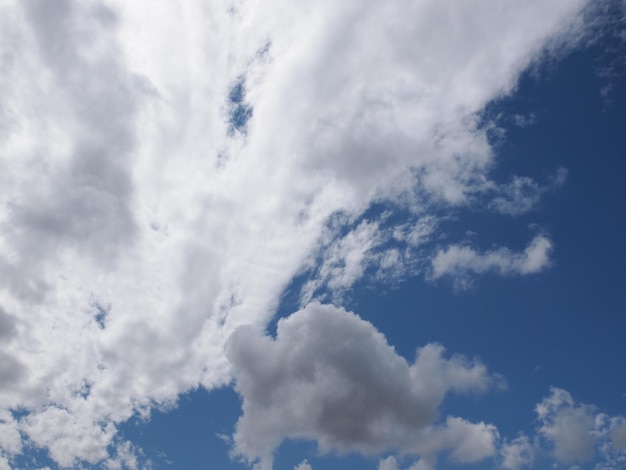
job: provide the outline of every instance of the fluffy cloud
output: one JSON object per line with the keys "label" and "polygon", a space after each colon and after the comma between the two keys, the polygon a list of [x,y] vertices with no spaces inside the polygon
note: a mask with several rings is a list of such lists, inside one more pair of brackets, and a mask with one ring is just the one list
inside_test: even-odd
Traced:
{"label": "fluffy cloud", "polygon": [[624,442],[625,419],[621,416],[610,417],[600,412],[595,406],[576,402],[567,390],[552,387],[550,395],[542,400],[535,408],[540,424],[538,432],[551,447],[551,454],[556,461],[562,463],[581,463],[588,462],[599,456],[598,468],[608,469],[617,468],[626,463],[626,449]]}
{"label": "fluffy cloud", "polygon": [[227,354],[234,367],[237,382],[236,387],[243,399],[243,415],[239,420],[234,438],[236,451],[250,461],[259,460],[261,469],[271,469],[273,452],[285,438],[316,440],[323,453],[332,451],[345,452],[354,451],[370,454],[391,450],[432,456],[447,450],[451,460],[459,462],[475,462],[495,453],[496,428],[482,423],[471,423],[460,418],[448,417],[444,422],[438,423],[438,409],[447,392],[485,391],[492,382],[483,365],[456,355],[447,359],[441,346],[430,344],[418,350],[414,364],[410,364],[400,357],[373,326],[353,314],[332,306],[313,303],[279,322],[275,340],[248,326],[242,326],[234,332],[228,343]]}
{"label": "fluffy cloud", "polygon": [[18,454],[22,449],[22,443],[20,435],[16,425],[16,422],[10,412],[3,410],[0,413],[0,447],[2,451],[11,454]]}
{"label": "fluffy cloud", "polygon": [[546,268],[550,262],[549,255],[552,249],[552,242],[543,235],[538,235],[530,243],[523,252],[517,253],[505,248],[499,248],[481,253],[468,246],[458,245],[451,245],[444,250],[440,250],[432,260],[432,279],[438,279],[445,276],[451,277],[459,288],[467,287],[471,283],[473,275],[493,271],[505,275],[525,275],[539,272]]}
{"label": "fluffy cloud", "polygon": [[[578,16],[586,0],[479,1],[450,7],[440,1],[378,3],[316,0],[309,3],[204,1],[162,2],[7,0],[0,3],[0,82],[4,95],[0,116],[0,277],[0,408],[3,414],[1,444],[8,457],[21,451],[21,437],[47,450],[59,465],[108,461],[108,454],[127,455],[133,449],[115,438],[117,425],[137,413],[147,415],[152,406],[174,403],[179,394],[198,386],[210,388],[230,382],[233,368],[224,355],[225,341],[239,325],[264,326],[273,314],[284,288],[309,262],[327,231],[330,218],[340,213],[355,221],[373,202],[385,201],[416,215],[459,208],[494,196],[489,174],[495,159],[479,117],[488,102],[514,90],[518,76],[549,47],[567,40],[576,44]],[[481,370],[443,359],[437,346],[425,347],[413,367],[391,358],[392,367],[411,370],[429,365],[451,376],[439,377],[424,390],[407,392],[406,400],[425,400],[411,424],[426,425],[447,388],[477,383]],[[349,234],[318,271],[324,282],[342,288],[362,275],[371,233],[363,227]],[[487,268],[474,269],[482,255],[470,255],[472,262],[435,271],[443,276],[453,269],[469,271],[536,272],[546,265],[550,241],[535,238],[536,247],[521,256],[504,251],[505,261],[487,262]],[[433,450],[452,432],[469,433],[466,423],[453,421],[431,430]],[[486,453],[491,428],[470,425]],[[385,434],[373,434],[369,448],[385,448]],[[378,261],[391,267],[401,255],[391,251]],[[382,407],[383,419],[395,419],[399,409]],[[420,233],[398,228],[410,244]],[[473,457],[468,451],[459,451],[458,459]],[[345,449],[361,441],[339,443]]]}
{"label": "fluffy cloud", "polygon": [[617,451],[626,452],[626,418],[617,417],[611,420],[610,430],[611,446]]}
{"label": "fluffy cloud", "polygon": [[502,459],[501,464],[501,468],[508,470],[518,470],[522,468],[531,466],[534,461],[535,450],[528,437],[524,435],[520,435],[510,442],[506,442],[500,447],[500,452]]}
{"label": "fluffy cloud", "polygon": [[626,465],[626,448],[624,441],[626,419],[622,416],[610,416],[600,411],[596,406],[582,403],[577,403],[568,391],[559,388],[551,387],[549,395],[536,405],[537,422],[536,435],[529,437],[522,433],[512,440],[504,439],[499,443],[498,467],[507,470],[520,470],[526,468],[533,468],[541,462],[554,467],[568,464],[572,468],[593,468],[597,470],[616,470]]}
{"label": "fluffy cloud", "polygon": [[305,460],[295,467],[294,466],[294,470],[312,470],[312,468],[310,464],[309,464],[307,460]]}
{"label": "fluffy cloud", "polygon": [[378,470],[398,470],[398,465],[396,459],[392,456],[390,456],[380,461],[378,466]]}
{"label": "fluffy cloud", "polygon": [[596,438],[593,432],[595,425],[595,408],[588,405],[575,405],[572,397],[567,391],[553,387],[551,395],[536,406],[536,412],[542,424],[539,430],[542,435],[554,445],[554,457],[561,462],[570,463],[589,461],[593,457]]}
{"label": "fluffy cloud", "polygon": [[[380,461],[378,466],[378,470],[400,470],[396,459],[392,456],[388,456],[388,457]],[[407,470],[434,470],[434,467],[423,459],[420,459],[407,468]]]}

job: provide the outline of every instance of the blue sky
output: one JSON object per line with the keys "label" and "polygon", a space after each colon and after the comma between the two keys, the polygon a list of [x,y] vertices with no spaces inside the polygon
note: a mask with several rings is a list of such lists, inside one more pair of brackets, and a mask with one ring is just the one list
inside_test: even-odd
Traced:
{"label": "blue sky", "polygon": [[445,470],[459,468],[518,470],[552,468],[605,470],[626,468],[626,249],[626,127],[626,4],[618,0],[448,3],[432,1],[377,4],[313,1],[307,7],[280,2],[181,2],[3,2],[1,79],[8,96],[0,109],[0,158],[6,171],[0,178],[0,339],[0,469],[299,469]]}

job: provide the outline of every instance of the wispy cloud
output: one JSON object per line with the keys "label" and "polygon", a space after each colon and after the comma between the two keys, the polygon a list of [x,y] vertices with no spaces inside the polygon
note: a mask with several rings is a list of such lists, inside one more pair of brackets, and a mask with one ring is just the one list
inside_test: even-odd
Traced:
{"label": "wispy cloud", "polygon": [[305,460],[295,467],[294,466],[294,470],[312,470],[312,468],[310,464]]}
{"label": "wispy cloud", "polygon": [[552,242],[546,237],[542,235],[537,235],[522,252],[514,252],[507,248],[498,248],[482,252],[478,252],[469,246],[461,245],[453,245],[438,251],[432,262],[432,279],[436,280],[443,277],[451,277],[457,289],[470,287],[475,275],[492,271],[504,275],[526,275],[536,273],[545,269],[550,263],[549,255],[553,246]]}
{"label": "wispy cloud", "polygon": [[528,177],[515,176],[510,182],[496,187],[495,190],[497,194],[489,203],[490,208],[498,212],[515,216],[529,211],[535,208],[543,196],[546,192],[560,188],[565,183],[567,176],[567,170],[560,167],[556,173],[546,185],[540,185],[534,180]]}

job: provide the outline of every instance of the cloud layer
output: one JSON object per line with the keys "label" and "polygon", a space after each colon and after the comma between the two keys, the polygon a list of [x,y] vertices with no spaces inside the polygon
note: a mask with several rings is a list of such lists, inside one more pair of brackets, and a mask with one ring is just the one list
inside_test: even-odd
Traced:
{"label": "cloud layer", "polygon": [[[212,388],[232,380],[232,367],[223,351],[228,337],[242,324],[262,329],[274,313],[283,290],[297,273],[308,267],[322,245],[332,247],[312,283],[342,289],[360,278],[374,232],[351,225],[376,201],[402,208],[433,231],[449,210],[482,205],[513,214],[529,209],[527,199],[512,207],[517,192],[538,187],[519,178],[501,188],[489,178],[495,158],[479,115],[489,102],[514,90],[519,75],[548,49],[577,42],[584,0],[478,1],[453,7],[438,1],[387,3],[315,0],[304,5],[291,2],[160,2],[7,0],[0,3],[0,80],[5,96],[0,113],[0,277],[0,393],[2,462],[21,452],[25,443],[48,450],[59,466],[71,466],[81,461],[102,465],[133,467],[132,448],[116,439],[117,425],[135,414],[147,415],[152,407],[175,402],[179,394],[198,386]],[[525,252],[466,253],[463,263],[449,260],[457,245],[418,254],[426,264],[432,262],[434,277],[490,271],[533,273],[547,266],[551,241],[535,237]],[[421,393],[407,390],[406,401],[416,400],[423,415],[413,416],[406,425],[421,428],[429,423],[443,392],[462,386],[448,378]],[[465,428],[474,425],[453,417],[438,433],[459,433],[450,455],[461,460],[472,457],[463,447]],[[390,445],[376,427],[371,437],[341,441],[340,448],[406,446],[393,435]],[[464,369],[428,345],[418,357],[458,371]],[[409,247],[418,245],[419,233],[401,224],[389,231]],[[374,259],[381,266],[411,265],[401,250]],[[405,370],[405,364],[386,350],[375,338],[393,368]],[[341,237],[328,228],[338,214],[345,218]],[[393,420],[399,411],[381,406],[382,420]],[[262,457],[272,448],[269,444],[247,454]],[[472,427],[480,436],[491,436],[490,427]]]}

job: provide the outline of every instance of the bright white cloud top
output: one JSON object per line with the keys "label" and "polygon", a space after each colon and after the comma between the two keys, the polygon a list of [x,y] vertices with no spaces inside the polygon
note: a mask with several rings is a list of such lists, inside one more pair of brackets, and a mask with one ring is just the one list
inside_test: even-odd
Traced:
{"label": "bright white cloud top", "polygon": [[[514,439],[501,449],[495,425],[438,414],[439,405],[447,392],[485,391],[494,380],[483,365],[445,353],[438,345],[421,345],[413,364],[398,355],[374,326],[339,308],[314,303],[317,298],[341,302],[342,295],[373,266],[381,283],[419,272],[426,282],[449,277],[458,287],[467,287],[478,274],[531,275],[550,267],[553,243],[549,235],[529,233],[525,250],[502,246],[484,252],[465,243],[446,240],[440,222],[455,210],[483,206],[512,216],[530,210],[545,192],[564,183],[563,169],[547,184],[513,174],[505,184],[491,179],[496,157],[481,113],[490,102],[514,91],[519,77],[529,66],[573,48],[584,35],[586,0],[425,1],[149,1],[0,1],[0,79],[3,92],[0,126],[0,469],[28,447],[44,449],[61,468],[90,463],[108,468],[139,468],[132,444],[118,437],[116,428],[131,417],[175,402],[179,395],[200,386],[209,389],[235,382],[244,404],[234,440],[236,452],[270,470],[273,452],[285,437],[316,440],[323,451],[396,452],[417,456],[413,468],[428,468],[442,451],[453,461],[470,462],[501,453],[504,468],[519,468],[533,459],[528,439]],[[538,407],[541,437],[554,444],[554,457],[563,462],[583,460],[596,448],[587,430],[599,428],[595,410],[574,404],[566,392],[557,390]],[[315,273],[301,290],[302,309],[280,322],[275,339],[263,333],[289,283],[306,269]],[[605,417],[602,425],[613,453],[626,449],[624,419]],[[390,223],[388,211],[363,222],[359,218],[377,202],[410,214],[400,223]],[[391,456],[379,468],[399,468]],[[298,408],[304,395],[310,407]]]}

